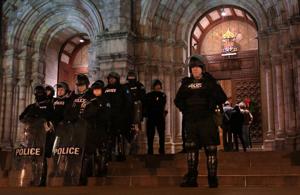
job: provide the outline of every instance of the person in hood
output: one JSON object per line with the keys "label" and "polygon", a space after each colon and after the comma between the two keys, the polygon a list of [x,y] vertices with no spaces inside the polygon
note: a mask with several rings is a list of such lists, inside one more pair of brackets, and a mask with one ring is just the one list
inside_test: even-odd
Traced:
{"label": "person in hood", "polygon": [[209,187],[214,188],[218,186],[217,169],[217,147],[220,143],[219,137],[218,126],[215,120],[215,111],[217,107],[222,105],[227,99],[226,95],[214,77],[205,71],[206,61],[204,57],[200,55],[192,55],[189,59],[189,64],[190,77],[186,77],[183,81],[177,93],[174,101],[176,106],[184,114],[186,139],[185,146],[187,154],[187,164],[188,170],[186,175],[185,175],[181,184],[182,187],[195,187],[197,186],[199,154],[199,149],[204,148],[207,159],[207,163],[208,181]]}

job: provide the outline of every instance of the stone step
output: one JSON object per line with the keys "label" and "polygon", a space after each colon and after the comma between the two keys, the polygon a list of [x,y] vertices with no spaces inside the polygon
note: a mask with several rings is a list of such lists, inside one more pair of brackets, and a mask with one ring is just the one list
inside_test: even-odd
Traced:
{"label": "stone step", "polygon": [[[283,168],[295,164],[291,157],[291,154],[284,153],[264,152],[235,153],[228,153],[220,152],[218,156],[218,163],[220,167],[225,167],[234,168],[238,166],[258,168],[269,168],[273,167],[277,169],[281,167]],[[125,162],[114,162],[110,163],[112,167],[129,168],[155,168],[174,167],[181,168],[186,166],[186,154],[177,154],[175,155],[145,155],[129,156]],[[204,154],[200,154],[200,164],[205,164],[206,158]]]}
{"label": "stone step", "polygon": [[[239,186],[243,187],[254,186],[300,186],[300,172],[299,153],[295,154],[283,152],[249,152],[245,153],[241,152],[219,152],[218,158],[219,160],[218,172],[221,186]],[[178,186],[183,176],[186,172],[186,154],[177,154],[175,155],[144,155],[128,156],[126,162],[110,162],[108,177],[104,178],[96,177],[89,178],[89,185],[93,186],[97,185],[102,186],[125,186],[129,187],[142,186],[148,187],[162,186]],[[199,185],[207,186],[206,171],[206,158],[200,158],[199,167]],[[53,178],[48,181],[50,186],[62,186],[63,178]],[[0,178],[0,187],[9,187],[8,178]],[[201,156],[205,156],[202,151]]]}
{"label": "stone step", "polygon": [[[133,175],[131,176],[146,175],[157,175],[159,176],[164,175],[162,176],[171,175],[183,175],[185,174],[187,169],[185,168],[152,168],[148,169],[148,168],[139,169],[141,168],[136,169],[132,168],[132,169],[110,167],[108,173],[108,175],[113,176],[128,176]],[[259,175],[279,175],[300,173],[300,167],[296,167],[290,168],[290,167],[282,169],[256,169],[246,168],[238,169],[234,169],[226,168],[228,169],[218,167],[218,173],[224,175],[233,175],[231,174],[238,175],[254,175],[252,174]],[[200,173],[207,174],[207,171],[205,166],[201,166],[199,170]]]}
{"label": "stone step", "polygon": [[[163,187],[175,186],[179,186],[183,176],[153,176],[147,175],[145,176],[111,176],[104,178],[99,178],[93,177],[89,178],[88,182],[88,186],[101,186],[136,187],[158,187],[165,186]],[[270,175],[234,175],[219,175],[219,185],[222,186],[247,187],[265,187],[270,186],[274,187],[276,186],[281,187],[296,186],[300,186],[300,174],[298,175],[276,175],[278,176]],[[199,186],[207,186],[207,175],[199,175],[198,180]],[[53,181],[48,185],[53,186],[62,186],[62,179],[56,179],[56,181]]]}
{"label": "stone step", "polygon": [[[260,176],[253,175],[249,176],[237,175],[228,175],[224,176],[219,174],[219,180],[220,186],[233,186],[237,187],[256,186],[289,186],[300,185],[300,175],[294,175],[276,176],[272,175]],[[148,187],[169,186],[178,186],[182,180],[182,176],[145,176],[135,177],[132,176],[128,177],[119,177],[97,178],[89,178],[89,185],[118,185],[133,186],[131,187],[138,186]],[[198,177],[198,182],[200,186],[207,186],[207,177],[204,175]]]}

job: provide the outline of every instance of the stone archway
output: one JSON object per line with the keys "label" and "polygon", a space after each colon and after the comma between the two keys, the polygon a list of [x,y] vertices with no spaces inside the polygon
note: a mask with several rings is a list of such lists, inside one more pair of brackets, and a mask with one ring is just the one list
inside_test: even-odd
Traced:
{"label": "stone archway", "polygon": [[[192,32],[190,44],[190,50],[192,54],[197,53],[206,56],[208,62],[207,66],[207,70],[217,78],[223,86],[228,97],[233,106],[242,101],[250,100],[249,107],[254,117],[253,123],[251,125],[251,139],[254,144],[262,145],[263,135],[261,121],[261,96],[259,72],[259,68],[257,30],[256,22],[252,16],[246,11],[236,6],[220,6],[212,9],[203,14],[196,23]],[[229,88],[225,88],[227,84]]]}
{"label": "stone archway", "polygon": [[4,77],[3,91],[5,95],[2,99],[1,106],[1,123],[0,130],[1,134],[0,139],[1,147],[9,150],[13,145],[17,143],[21,135],[22,126],[18,121],[19,114],[24,110],[25,106],[32,102],[32,89],[37,84],[44,83],[46,79],[51,85],[57,82],[58,58],[60,50],[64,42],[74,35],[83,33],[87,35],[92,43],[90,54],[94,57],[90,59],[88,68],[93,69],[95,65],[95,51],[94,44],[99,34],[104,30],[104,25],[99,11],[90,0],[75,1],[18,1],[16,5],[7,3],[4,8],[7,28],[4,33],[5,40],[4,45],[5,51],[3,59]]}
{"label": "stone archway", "polygon": [[167,119],[167,131],[166,141],[171,147],[172,151],[179,151],[181,148],[181,113],[173,106],[173,101],[175,97],[176,91],[179,87],[182,78],[187,75],[187,70],[185,66],[185,61],[190,52],[190,43],[192,32],[194,25],[201,16],[208,11],[216,7],[225,5],[238,6],[252,14],[255,20],[259,19],[258,27],[259,31],[268,25],[268,18],[263,8],[258,2],[228,0],[220,1],[216,0],[206,1],[194,1],[172,1],[168,2],[162,1],[142,1],[144,5],[141,11],[140,26],[140,30],[143,34],[143,39],[148,40],[137,45],[139,49],[138,54],[142,54],[136,60],[139,65],[140,74],[144,80],[141,81],[147,85],[149,79],[154,78],[158,76],[156,70],[168,70],[159,72],[164,79],[169,78],[164,88],[167,93],[168,99],[168,103],[167,107],[170,112]]}

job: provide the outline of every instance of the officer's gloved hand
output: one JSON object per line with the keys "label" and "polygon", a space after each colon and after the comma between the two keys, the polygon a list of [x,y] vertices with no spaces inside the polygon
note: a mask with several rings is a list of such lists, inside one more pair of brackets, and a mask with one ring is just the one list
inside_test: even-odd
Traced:
{"label": "officer's gloved hand", "polygon": [[44,127],[46,132],[49,132],[54,131],[54,127],[51,121],[48,121],[44,123]]}

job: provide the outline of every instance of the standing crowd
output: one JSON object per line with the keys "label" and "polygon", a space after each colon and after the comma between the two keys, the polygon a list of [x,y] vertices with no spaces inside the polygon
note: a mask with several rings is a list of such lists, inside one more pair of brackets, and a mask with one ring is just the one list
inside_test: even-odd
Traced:
{"label": "standing crowd", "polygon": [[[137,143],[142,120],[146,117],[147,123],[148,154],[153,154],[153,144],[155,132],[155,128],[157,128],[160,140],[159,154],[165,154],[164,144],[165,130],[165,113],[166,96],[162,91],[162,83],[159,79],[152,82],[152,91],[146,94],[144,86],[137,79],[137,74],[133,71],[129,71],[126,84],[120,84],[120,75],[115,72],[111,72],[107,77],[107,83],[106,87],[102,80],[98,80],[89,87],[90,83],[88,77],[83,74],[78,74],[76,80],[76,90],[72,92],[66,82],[59,82],[56,86],[56,97],[54,97],[55,93],[54,87],[39,85],[34,88],[35,102],[27,107],[19,117],[21,122],[33,126],[33,121],[40,119],[45,119],[46,140],[45,149],[45,156],[40,186],[46,185],[47,171],[47,158],[51,158],[57,150],[58,145],[65,145],[72,144],[81,146],[82,151],[82,163],[79,184],[86,185],[88,176],[96,175],[101,176],[106,176],[108,163],[110,160],[122,161],[126,160],[126,154],[137,154],[139,147]],[[77,161],[68,157],[69,166],[74,166]],[[58,160],[62,158],[53,158],[55,162],[56,168],[58,168]],[[130,150],[126,151],[127,143],[130,143]],[[66,136],[67,132],[71,133]],[[74,131],[79,128],[77,132]]]}
{"label": "standing crowd", "polygon": [[[95,81],[91,86],[88,77],[83,74],[77,75],[75,91],[71,91],[67,83],[59,82],[56,86],[56,97],[54,97],[55,91],[51,86],[36,86],[34,90],[35,102],[27,107],[20,116],[20,121],[30,126],[33,120],[40,118],[45,120],[44,126],[46,134],[45,154],[40,185],[45,187],[47,175],[47,159],[52,158],[55,163],[54,169],[59,170],[59,164],[62,160],[61,156],[54,155],[57,150],[65,152],[76,151],[76,146],[83,148],[80,169],[79,184],[86,185],[88,176],[106,176],[109,160],[126,161],[126,154],[137,154],[139,149],[138,138],[143,118],[146,118],[147,152],[150,156],[154,153],[153,144],[156,129],[159,136],[159,154],[165,154],[165,116],[169,113],[165,110],[166,96],[162,91],[163,83],[159,80],[152,81],[152,91],[147,94],[142,83],[139,82],[135,71],[129,71],[126,84],[120,84],[120,75],[112,71],[107,77],[107,85],[101,80]],[[200,55],[193,55],[188,58],[188,63],[190,76],[182,79],[181,85],[177,92],[174,102],[176,106],[182,113],[183,119],[182,123],[183,147],[187,157],[187,173],[183,178],[181,187],[197,187],[199,151],[202,147],[206,155],[209,187],[218,187],[217,168],[218,163],[217,156],[217,147],[220,143],[218,115],[224,115],[222,124],[225,150],[232,150],[231,132],[234,132],[234,140],[240,139],[245,150],[250,144],[249,139],[249,125],[252,121],[252,117],[242,104],[232,109],[228,104],[226,94],[213,76],[206,71],[206,59]],[[78,160],[69,156],[67,160],[69,164],[64,176],[74,174],[74,168]],[[59,148],[63,143],[72,143],[75,148]],[[126,144],[130,142],[130,149],[126,152]],[[240,132],[248,132],[246,135]],[[247,112],[250,117],[246,117]]]}

